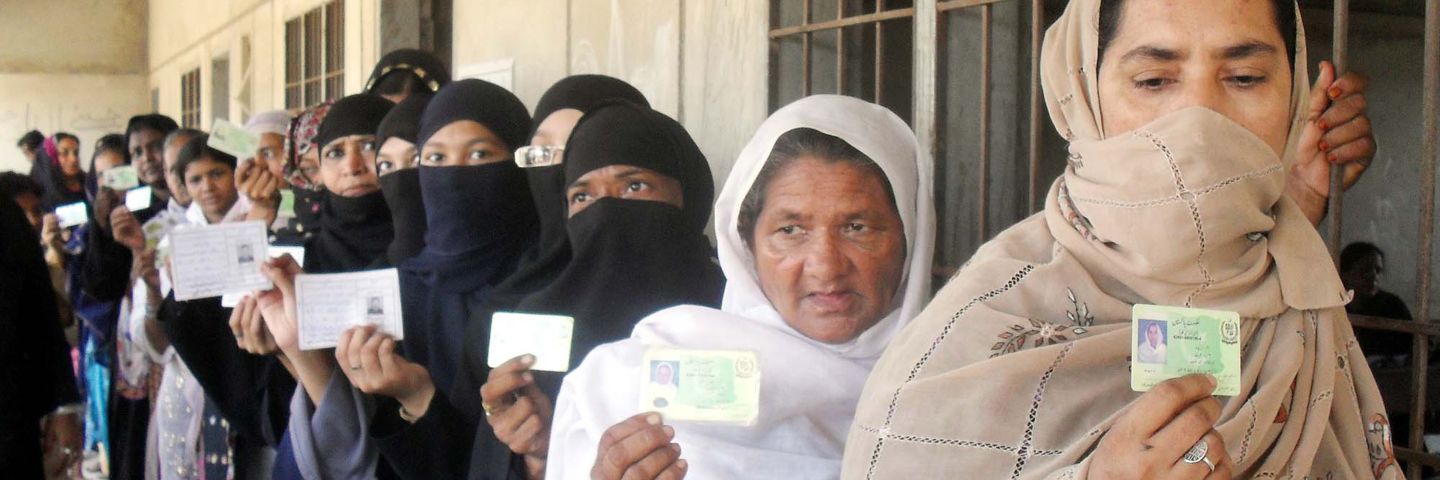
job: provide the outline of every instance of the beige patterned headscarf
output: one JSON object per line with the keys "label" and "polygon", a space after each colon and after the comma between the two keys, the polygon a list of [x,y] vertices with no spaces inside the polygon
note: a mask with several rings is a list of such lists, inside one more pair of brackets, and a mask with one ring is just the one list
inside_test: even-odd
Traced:
{"label": "beige patterned headscarf", "polygon": [[1286,163],[1293,158],[1308,86],[1303,30],[1297,35],[1289,146],[1282,157],[1251,132],[1212,110],[1196,107],[1170,113],[1135,131],[1104,139],[1096,86],[1099,0],[1073,0],[1044,40],[1041,74],[1052,122],[1070,142],[1070,166],[1050,189],[1045,211],[1011,228],[984,246],[889,347],[867,383],[847,444],[843,478],[968,478],[1001,479],[1086,478],[1092,451],[1117,418],[1141,395],[1129,387],[1131,305],[1141,303],[1233,310],[1242,315],[1242,395],[1226,398],[1217,429],[1242,478],[1401,478],[1390,443],[1389,424],[1373,378],[1354,339],[1343,305],[1348,299],[1321,239],[1294,203],[1282,196]]}

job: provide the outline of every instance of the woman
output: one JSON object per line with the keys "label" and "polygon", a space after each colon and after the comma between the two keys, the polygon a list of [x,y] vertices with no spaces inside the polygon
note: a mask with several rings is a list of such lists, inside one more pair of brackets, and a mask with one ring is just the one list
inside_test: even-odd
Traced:
{"label": "woman", "polygon": [[[539,163],[524,168],[540,221],[539,241],[527,250],[517,270],[492,292],[489,303],[496,310],[510,309],[526,296],[549,284],[565,268],[571,257],[565,226],[567,213],[563,159],[565,144],[575,125],[586,111],[607,100],[624,100],[643,107],[650,106],[642,93],[624,81],[608,76],[591,74],[566,77],[548,89],[541,98],[534,113],[536,123],[528,146],[522,150],[527,163]],[[483,383],[483,377],[478,377],[475,384]]]}
{"label": "woman", "polygon": [[403,102],[408,96],[418,93],[434,94],[450,82],[450,75],[443,62],[429,52],[413,49],[398,49],[385,54],[376,64],[365,86],[366,93],[379,96],[396,104]]}
{"label": "woman", "polygon": [[[571,348],[572,366],[600,344],[623,339],[642,317],[675,305],[719,306],[724,279],[711,257],[711,247],[703,232],[713,204],[713,183],[708,162],[681,125],[655,110],[621,101],[597,104],[581,118],[566,144],[564,168],[568,199],[566,226],[573,259],[551,284],[520,301],[511,311],[572,317],[574,321]],[[544,470],[552,403],[559,391],[560,374],[530,371],[534,356],[520,356],[492,369],[487,368],[489,322],[472,323],[467,334],[467,369],[476,372],[490,371],[478,396],[487,423],[477,435],[470,478],[542,478]],[[458,394],[474,395],[474,391],[461,386]]]}
{"label": "woman", "polygon": [[413,95],[401,102],[383,118],[376,133],[378,149],[375,168],[378,174],[381,191],[390,209],[396,235],[387,250],[387,258],[393,266],[419,253],[423,247],[426,230],[425,219],[425,209],[422,199],[417,167],[419,154],[416,142],[421,117],[432,96],[427,93]]}
{"label": "woman", "polygon": [[[927,297],[934,228],[931,189],[932,167],[905,123],[885,108],[843,96],[814,96],[786,106],[768,118],[742,152],[719,197],[715,213],[720,262],[726,281],[721,310],[692,306],[670,308],[641,320],[629,339],[595,348],[565,380],[556,406],[546,477],[551,478],[727,478],[832,478],[838,473],[843,438],[866,374],[891,337],[920,309]],[[658,415],[637,411],[644,349],[659,345],[700,349],[735,349],[756,351],[763,379],[758,420],[750,427],[689,424],[664,425]],[[616,445],[601,437],[622,439]]]}
{"label": "woman", "polygon": [[[962,475],[980,478],[1398,478],[1383,404],[1342,309],[1348,298],[1323,244],[1302,208],[1286,194],[1288,168],[1325,155],[1315,114],[1325,110],[1333,74],[1326,70],[1315,93],[1309,91],[1304,36],[1292,2],[1126,2],[1107,16],[1099,0],[1073,1],[1046,35],[1041,74],[1051,118],[1070,143],[1070,166],[1051,188],[1044,212],[1014,226],[980,249],[878,362],[857,412],[844,463],[846,478],[944,477]],[[1214,378],[1198,374],[1169,380],[1142,394],[1130,390],[1131,313],[1133,304],[1159,304],[1234,311],[1242,318],[1240,395],[1217,400]],[[1152,55],[1157,44],[1182,54]]]}
{"label": "woman", "polygon": [[394,236],[390,213],[383,197],[375,170],[375,133],[380,122],[394,105],[381,98],[366,93],[344,97],[332,106],[317,129],[313,142],[319,153],[318,168],[319,180],[327,192],[319,210],[319,229],[307,243],[304,264],[307,272],[324,273],[363,270],[389,264],[384,255]]}
{"label": "woman", "polygon": [[80,168],[78,137],[61,131],[46,139],[43,145],[43,155],[37,156],[37,162],[42,161],[51,162],[49,182],[45,187],[45,194],[41,204],[44,210],[51,211],[62,205],[85,201],[85,184],[91,181],[88,174]]}
{"label": "woman", "polygon": [[319,214],[321,202],[325,196],[323,186],[320,182],[319,163],[319,149],[315,147],[314,140],[318,128],[328,113],[334,101],[327,101],[303,111],[290,125],[287,149],[287,160],[284,170],[284,176],[295,196],[295,216],[289,229],[299,233],[307,242],[319,228]]}

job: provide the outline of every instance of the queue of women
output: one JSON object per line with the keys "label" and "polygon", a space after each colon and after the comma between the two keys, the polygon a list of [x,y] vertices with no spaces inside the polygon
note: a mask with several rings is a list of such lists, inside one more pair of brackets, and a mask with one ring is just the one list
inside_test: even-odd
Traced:
{"label": "queue of women", "polygon": [[[1342,308],[1349,298],[1314,226],[1323,218],[1332,167],[1354,183],[1375,155],[1360,78],[1322,64],[1312,86],[1303,32],[1292,1],[1176,3],[1074,0],[1046,34],[1041,72],[1050,120],[1069,143],[1068,168],[1051,186],[1042,211],[996,236],[943,285],[931,285],[935,239],[934,163],[905,122],[884,107],[849,97],[817,95],[783,106],[762,123],[720,183],[689,132],[622,80],[598,75],[568,76],[549,89],[533,112],[507,90],[477,79],[451,81],[434,59],[415,50],[386,55],[365,92],[310,109],[269,129],[290,152],[272,159],[238,159],[205,145],[203,132],[162,147],[171,201],[189,192],[172,222],[198,224],[260,219],[304,249],[304,258],[279,257],[261,267],[274,286],[223,308],[218,300],[176,301],[137,232],[139,223],[120,208],[105,228],[135,259],[118,349],[162,374],[148,433],[123,433],[141,441],[145,477],[194,478],[221,441],[230,468],[220,475],[286,478],[658,478],[1399,478],[1383,405]],[[1142,393],[1129,388],[1130,306],[1141,303],[1229,310],[1242,317],[1242,393],[1222,398],[1209,375],[1178,376]],[[756,417],[746,425],[677,421],[639,406],[648,348],[754,352],[761,376]],[[403,342],[369,325],[346,330],[334,349],[302,350],[298,344],[295,278],[306,273],[348,272],[398,267],[404,318]],[[488,365],[491,319],[498,312],[562,315],[575,319],[569,373],[537,370],[533,353]],[[277,215],[278,190],[295,191],[294,218]],[[274,459],[247,458],[244,446],[272,448]],[[217,417],[229,431],[209,435]]]}

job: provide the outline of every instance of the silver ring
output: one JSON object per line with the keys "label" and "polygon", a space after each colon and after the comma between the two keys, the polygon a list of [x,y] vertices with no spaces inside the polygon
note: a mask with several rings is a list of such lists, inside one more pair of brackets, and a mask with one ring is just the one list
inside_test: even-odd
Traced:
{"label": "silver ring", "polygon": [[362,366],[358,365],[353,365],[348,368],[352,371],[357,371],[361,370]]}
{"label": "silver ring", "polygon": [[1210,462],[1207,457],[1208,449],[1208,442],[1202,438],[1187,451],[1181,459],[1188,464],[1194,464],[1204,462],[1210,466]]}
{"label": "silver ring", "polygon": [[1206,457],[1202,457],[1202,459],[1204,463],[1209,469],[1212,473],[1215,469],[1215,466],[1211,460]]}

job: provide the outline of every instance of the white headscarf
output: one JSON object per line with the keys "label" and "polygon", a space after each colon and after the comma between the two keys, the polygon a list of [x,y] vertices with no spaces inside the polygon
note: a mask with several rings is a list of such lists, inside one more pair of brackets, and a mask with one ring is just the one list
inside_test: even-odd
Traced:
{"label": "white headscarf", "polygon": [[246,122],[245,129],[254,134],[272,133],[288,137],[289,128],[292,118],[289,112],[282,110],[273,110],[260,113],[253,116]]}
{"label": "white headscarf", "polygon": [[[715,219],[720,262],[728,281],[721,310],[692,306],[673,307],[656,313],[639,322],[630,339],[597,347],[565,380],[555,409],[547,470],[547,479],[588,478],[604,430],[641,411],[638,382],[644,350],[650,346],[755,351],[761,363],[760,415],[753,426],[706,425],[671,421],[688,467],[687,478],[837,478],[845,440],[861,390],[873,364],[894,335],[926,305],[935,228],[932,188],[933,165],[903,121],[885,108],[853,98],[829,95],[808,97],[783,108],[764,122],[741,154],[717,200]],[[811,128],[845,140],[880,166],[892,188],[904,228],[907,251],[905,271],[896,294],[897,309],[854,340],[837,346],[812,340],[785,323],[760,289],[752,255],[737,231],[739,209],[780,136],[796,128]]]}

